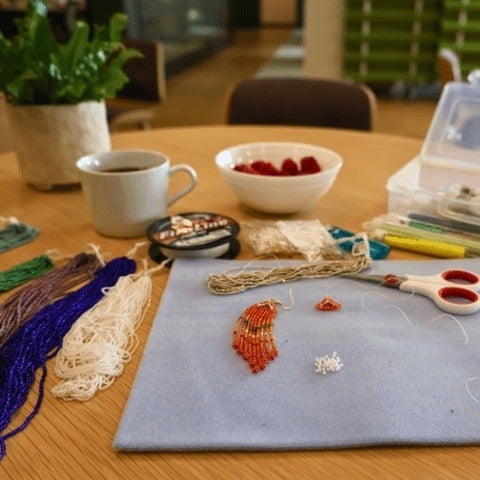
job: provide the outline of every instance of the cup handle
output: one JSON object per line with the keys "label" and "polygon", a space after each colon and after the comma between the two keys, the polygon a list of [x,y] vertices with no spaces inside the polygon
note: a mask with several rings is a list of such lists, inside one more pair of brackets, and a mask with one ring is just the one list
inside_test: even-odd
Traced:
{"label": "cup handle", "polygon": [[172,165],[169,171],[169,177],[176,173],[180,171],[184,171],[189,175],[190,179],[189,184],[171,196],[167,200],[167,206],[169,206],[191,191],[195,187],[197,183],[197,174],[195,170],[191,166],[184,164]]}

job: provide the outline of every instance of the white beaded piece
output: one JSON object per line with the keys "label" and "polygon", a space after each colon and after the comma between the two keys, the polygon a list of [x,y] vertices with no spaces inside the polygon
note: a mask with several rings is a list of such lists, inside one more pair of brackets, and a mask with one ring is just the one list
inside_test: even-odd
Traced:
{"label": "white beaded piece", "polygon": [[321,357],[316,357],[315,362],[315,368],[316,366],[315,372],[324,374],[331,372],[336,372],[340,370],[343,366],[343,364],[337,354],[337,352],[333,352],[332,356],[325,355]]}

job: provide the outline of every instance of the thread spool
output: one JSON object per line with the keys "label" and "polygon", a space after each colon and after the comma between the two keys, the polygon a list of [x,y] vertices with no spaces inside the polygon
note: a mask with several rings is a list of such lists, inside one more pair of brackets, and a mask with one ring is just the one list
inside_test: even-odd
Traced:
{"label": "thread spool", "polygon": [[147,230],[147,236],[152,243],[149,249],[150,256],[158,263],[166,259],[187,258],[235,258],[241,248],[237,238],[240,228],[238,223],[230,217],[208,212],[189,212],[163,218],[152,224]]}

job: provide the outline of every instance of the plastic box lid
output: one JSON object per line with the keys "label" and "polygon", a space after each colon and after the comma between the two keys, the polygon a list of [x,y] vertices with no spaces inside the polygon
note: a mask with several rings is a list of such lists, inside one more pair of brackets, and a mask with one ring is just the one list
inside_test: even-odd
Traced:
{"label": "plastic box lid", "polygon": [[468,82],[450,82],[445,85],[420,153],[417,157],[389,179],[387,185],[389,193],[389,211],[400,213],[417,212],[426,212],[462,222],[480,226],[480,70],[475,70],[469,75]]}
{"label": "plastic box lid", "polygon": [[449,82],[444,87],[440,99],[421,151],[421,163],[427,163],[445,161],[456,166],[469,169],[473,166],[480,169],[480,70],[470,73],[468,82]]}
{"label": "plastic box lid", "polygon": [[475,70],[469,76],[469,82],[450,82],[445,85],[427,134],[420,155],[420,186],[426,188],[435,188],[442,191],[448,190],[454,184],[464,184],[466,180],[474,188],[480,186],[480,70]]}

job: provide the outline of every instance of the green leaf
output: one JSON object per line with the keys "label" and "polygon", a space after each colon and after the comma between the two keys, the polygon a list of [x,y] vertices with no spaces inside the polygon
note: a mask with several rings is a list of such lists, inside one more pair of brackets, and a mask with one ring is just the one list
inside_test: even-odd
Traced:
{"label": "green leaf", "polygon": [[86,54],[88,48],[90,28],[84,21],[80,22],[76,22],[76,27],[72,35],[66,44],[61,46],[60,51],[60,62],[65,69],[65,70],[70,71],[74,70],[78,64]]}
{"label": "green leaf", "polygon": [[32,103],[35,98],[35,90],[32,85],[32,81],[36,81],[37,77],[36,73],[32,70],[27,70],[21,75],[9,83],[6,89],[7,95],[11,95],[15,99],[15,103]]}
{"label": "green leaf", "polygon": [[30,0],[24,16],[15,20],[18,33],[12,40],[6,39],[0,31],[0,91],[4,92],[10,102],[23,104],[34,103],[75,103],[88,100],[100,100],[106,97],[114,97],[118,91],[129,80],[122,68],[130,58],[142,56],[137,50],[126,49],[122,43],[122,36],[127,24],[127,16],[121,13],[113,15],[107,25],[96,26],[90,40],[90,27],[84,22],[80,21],[75,24],[74,32],[66,43],[57,43],[48,19],[45,0]]}
{"label": "green leaf", "polygon": [[111,18],[109,22],[109,26],[108,30],[109,36],[109,41],[114,42],[121,42],[123,34],[127,26],[128,18],[125,14],[117,13],[111,16]]}

